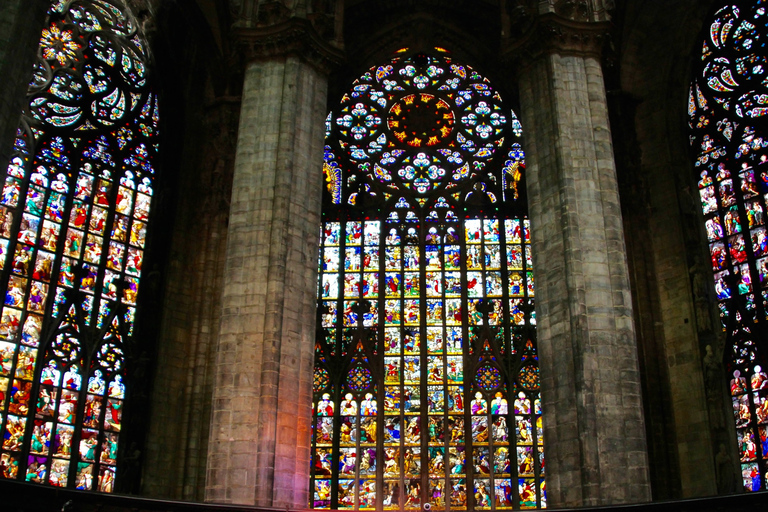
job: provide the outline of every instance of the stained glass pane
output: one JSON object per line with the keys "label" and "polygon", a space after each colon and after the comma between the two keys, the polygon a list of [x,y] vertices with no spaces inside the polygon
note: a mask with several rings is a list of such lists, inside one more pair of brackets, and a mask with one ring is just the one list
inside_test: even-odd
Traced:
{"label": "stained glass pane", "polygon": [[104,492],[113,492],[123,419],[125,347],[132,337],[155,170],[153,166],[159,118],[157,100],[148,87],[148,54],[124,8],[105,0],[56,3],[50,8],[40,41],[40,56],[28,94],[0,198],[0,264],[6,297],[0,317],[0,349],[3,359],[0,375],[0,421],[4,436],[0,457],[3,477],[56,486]]}
{"label": "stained glass pane", "polygon": [[[525,160],[519,141],[522,131],[515,115],[481,74],[445,55],[404,54],[360,77],[328,118],[325,167],[327,192],[321,240],[318,291],[321,328],[316,342],[315,395],[311,506],[315,508],[372,508],[416,510],[428,504],[435,510],[539,508],[545,506],[543,443],[533,307],[534,288],[528,219],[522,200]],[[382,405],[370,414],[370,403]]]}
{"label": "stained glass pane", "polygon": [[714,15],[702,47],[701,60],[690,88],[688,106],[691,142],[696,154],[699,198],[704,217],[721,323],[727,337],[725,357],[741,464],[743,486],[746,491],[764,490],[768,473],[768,453],[759,447],[766,444],[767,403],[768,392],[764,368],[768,362],[762,325],[768,317],[768,242],[766,238],[765,216],[768,187],[768,142],[765,131],[765,120],[768,113],[768,92],[765,81],[767,56],[762,41],[766,36],[767,13],[762,2],[726,2]]}

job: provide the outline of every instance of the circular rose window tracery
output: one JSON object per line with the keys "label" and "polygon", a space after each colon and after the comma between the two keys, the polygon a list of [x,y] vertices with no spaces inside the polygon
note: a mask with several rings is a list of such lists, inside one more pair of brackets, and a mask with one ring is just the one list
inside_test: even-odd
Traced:
{"label": "circular rose window tracery", "polygon": [[41,32],[39,61],[35,65],[29,97],[29,117],[31,123],[50,131],[58,130],[88,132],[114,128],[141,114],[149,96],[147,63],[150,57],[136,32],[136,27],[114,6],[106,2],[89,2],[76,5],[66,2],[59,2],[51,8],[52,22]]}
{"label": "circular rose window tracery", "polygon": [[446,101],[429,94],[415,94],[405,96],[396,102],[390,110],[388,121],[388,127],[398,141],[412,147],[434,146],[442,143],[452,131],[454,122],[454,112]]}
{"label": "circular rose window tracery", "polygon": [[500,97],[486,78],[470,68],[453,62],[452,57],[415,55],[407,58],[397,57],[389,64],[373,68],[356,80],[351,91],[342,98],[341,104],[329,120],[329,125],[338,131],[338,152],[359,172],[357,182],[364,182],[374,190],[409,192],[418,196],[428,195],[467,184],[482,175],[503,145],[508,122],[515,116],[503,107]]}

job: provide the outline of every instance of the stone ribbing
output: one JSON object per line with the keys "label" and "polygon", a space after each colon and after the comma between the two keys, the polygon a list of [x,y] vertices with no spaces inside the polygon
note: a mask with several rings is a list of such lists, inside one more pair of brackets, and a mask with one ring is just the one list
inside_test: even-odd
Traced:
{"label": "stone ribbing", "polygon": [[[190,117],[205,120],[187,129],[184,145],[187,149],[176,164],[184,170],[185,179],[175,183],[179,200],[173,213],[177,226],[170,245],[171,256],[167,269],[163,320],[161,325],[155,382],[156,393],[152,394],[152,411],[142,482],[142,493],[150,496],[203,502],[205,485],[213,380],[221,311],[221,296],[226,250],[227,225],[237,123],[240,104],[237,98],[220,98],[205,107],[191,108]],[[190,91],[189,98],[200,95]],[[156,213],[163,219],[162,210]],[[163,147],[173,153],[172,147]]]}
{"label": "stone ribbing", "polygon": [[14,135],[18,127],[32,73],[47,9],[50,7],[50,2],[45,0],[4,0],[0,9],[0,76],[4,77],[0,82],[0,168],[5,169],[13,149]]}
{"label": "stone ribbing", "polygon": [[726,442],[733,465],[733,483],[741,479],[736,434],[727,427],[733,426],[728,383],[724,376],[714,395],[707,396],[702,361],[705,346],[710,343],[715,347],[716,361],[720,362],[722,342],[708,250],[696,182],[698,178],[688,154],[686,106],[691,67],[699,59],[701,29],[714,4],[710,0],[698,2],[671,2],[666,16],[656,17],[639,5],[626,14],[627,35],[623,38],[622,89],[639,100],[634,120],[639,150],[638,172],[649,191],[645,223],[651,236],[643,241],[656,281],[654,293],[659,304],[655,328],[668,378],[662,384],[668,387],[672,401],[668,412],[672,429],[652,433],[670,440],[676,450],[679,463],[679,489],[672,497],[686,498],[711,495],[717,492],[715,457],[721,442]]}
{"label": "stone ribbing", "polygon": [[300,59],[292,56],[250,63],[245,73],[230,214],[222,305],[222,316],[214,383],[213,405],[205,500],[213,502],[282,507],[305,507],[308,501],[312,374],[316,301],[317,245],[319,233],[322,177],[321,169],[327,78]]}
{"label": "stone ribbing", "polygon": [[713,460],[711,428],[707,405],[697,329],[695,306],[691,300],[691,288],[685,250],[685,238],[680,222],[677,193],[678,184],[669,169],[676,167],[662,156],[652,163],[646,162],[642,169],[651,177],[651,215],[648,221],[652,234],[651,245],[658,277],[658,297],[660,308],[660,330],[663,336],[670,392],[672,399],[675,432],[666,434],[674,436],[678,451],[682,497],[710,495],[716,493],[716,481]]}
{"label": "stone ribbing", "polygon": [[219,328],[221,308],[220,304],[226,232],[220,217],[200,215],[209,221],[197,224],[186,232],[185,240],[177,240],[175,246],[183,253],[190,255],[190,260],[173,261],[170,272],[174,286],[169,286],[166,295],[165,307],[168,312],[161,330],[164,341],[159,349],[158,360],[161,370],[157,372],[155,387],[160,391],[153,394],[153,420],[150,426],[142,490],[149,496],[198,501],[203,499],[212,387],[212,367],[216,357],[216,341]]}
{"label": "stone ribbing", "polygon": [[560,55],[555,53],[537,58],[520,77],[521,110],[527,145],[527,178],[537,290],[537,310],[547,457],[549,506],[588,506],[650,501],[650,492],[640,384],[625,247],[603,80],[599,61],[590,56]]}

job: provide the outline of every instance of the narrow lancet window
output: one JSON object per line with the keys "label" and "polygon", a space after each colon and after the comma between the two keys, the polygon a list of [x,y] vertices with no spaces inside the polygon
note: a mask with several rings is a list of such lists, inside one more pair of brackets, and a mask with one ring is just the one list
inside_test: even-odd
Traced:
{"label": "narrow lancet window", "polygon": [[714,282],[722,326],[727,335],[724,357],[733,409],[738,444],[743,487],[748,491],[765,490],[768,471],[768,354],[766,323],[768,319],[768,235],[765,216],[768,193],[768,90],[768,52],[765,45],[768,40],[768,7],[764,1],[728,2],[713,15],[701,52],[701,60],[690,88],[688,106],[691,143],[695,152],[698,187],[709,245]]}

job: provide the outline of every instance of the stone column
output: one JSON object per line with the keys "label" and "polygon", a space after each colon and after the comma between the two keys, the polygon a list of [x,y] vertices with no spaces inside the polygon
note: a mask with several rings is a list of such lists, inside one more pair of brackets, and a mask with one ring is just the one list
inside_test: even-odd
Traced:
{"label": "stone column", "polygon": [[527,182],[537,285],[537,311],[547,465],[548,506],[554,507],[591,506],[651,501],[635,331],[620,207],[599,51],[604,24],[567,20],[552,12],[537,16],[526,40],[507,50],[518,68],[522,121],[526,139]]}
{"label": "stone column", "polygon": [[250,58],[245,71],[229,220],[220,330],[214,379],[213,404],[206,487],[206,501],[283,508],[304,508],[308,505],[311,411],[319,231],[320,225],[323,150],[327,79],[322,67],[335,52],[316,44],[310,24],[295,18],[267,29],[247,29],[238,34],[241,42],[240,52]]}

